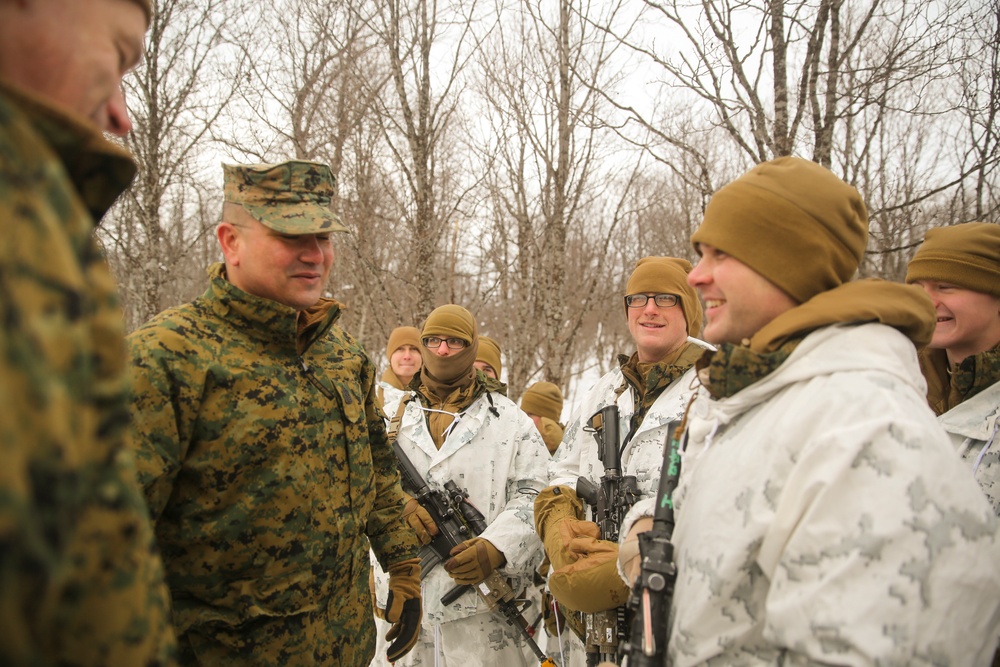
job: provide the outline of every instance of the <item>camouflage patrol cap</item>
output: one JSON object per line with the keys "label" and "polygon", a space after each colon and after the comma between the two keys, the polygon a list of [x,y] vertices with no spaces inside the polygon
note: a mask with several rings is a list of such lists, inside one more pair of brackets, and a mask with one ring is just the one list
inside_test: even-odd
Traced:
{"label": "camouflage patrol cap", "polygon": [[224,198],[226,202],[240,205],[254,218],[266,226],[282,234],[298,235],[348,231],[330,207],[336,181],[327,165],[314,162],[294,160],[276,164],[224,165]]}

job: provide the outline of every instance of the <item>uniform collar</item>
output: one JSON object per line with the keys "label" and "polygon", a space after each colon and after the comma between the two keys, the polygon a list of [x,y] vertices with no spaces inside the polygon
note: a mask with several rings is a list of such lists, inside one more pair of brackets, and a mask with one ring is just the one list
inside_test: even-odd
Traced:
{"label": "uniform collar", "polygon": [[5,99],[21,113],[49,145],[63,164],[66,173],[95,222],[99,221],[118,197],[131,183],[137,171],[135,163],[127,150],[109,140],[88,121],[8,82],[0,81],[0,100]]}
{"label": "uniform collar", "polygon": [[328,332],[340,315],[342,305],[335,300],[323,298],[313,307],[304,311],[300,311],[275,301],[250,294],[233,285],[227,278],[224,263],[215,263],[208,269],[211,284],[204,296],[210,301],[220,318],[225,319],[251,336],[265,342],[283,345],[295,345],[299,355]]}

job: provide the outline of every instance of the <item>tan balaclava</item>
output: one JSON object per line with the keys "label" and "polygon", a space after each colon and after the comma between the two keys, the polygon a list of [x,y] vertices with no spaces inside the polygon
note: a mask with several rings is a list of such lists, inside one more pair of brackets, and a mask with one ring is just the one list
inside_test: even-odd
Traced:
{"label": "tan balaclava", "polygon": [[962,288],[995,296],[1000,296],[1000,225],[981,222],[970,222],[962,224],[928,230],[923,242],[908,265],[906,283],[926,280],[949,283]]}
{"label": "tan balaclava", "polygon": [[688,335],[698,337],[701,332],[703,320],[703,309],[695,289],[687,283],[687,275],[692,269],[691,263],[684,259],[668,257],[657,257],[652,256],[639,259],[627,283],[625,296],[643,293],[666,293],[678,295],[687,326]]}
{"label": "tan balaclava", "polygon": [[478,349],[478,336],[476,321],[468,310],[460,306],[450,304],[436,308],[431,312],[422,328],[421,337],[459,338],[467,342],[467,347],[447,357],[441,357],[422,345],[421,393],[428,397],[434,411],[429,413],[428,422],[431,436],[438,448],[442,446],[447,430],[455,419],[449,414],[444,414],[440,411],[454,414],[465,408],[471,397],[468,392],[476,377],[474,365]]}
{"label": "tan balaclava", "polygon": [[440,357],[421,344],[421,352],[423,367],[421,375],[427,385],[434,393],[443,398],[454,389],[468,386],[474,377],[472,370],[478,351],[478,335],[475,320],[468,310],[458,305],[448,304],[437,308],[430,313],[421,331],[421,339],[433,336],[444,338],[460,338],[468,343],[465,348],[447,357]]}
{"label": "tan balaclava", "polygon": [[561,442],[564,431],[560,421],[564,400],[559,388],[556,384],[549,382],[537,382],[526,389],[521,399],[521,410],[530,415],[537,415],[540,419],[538,429],[550,454],[554,454]]}
{"label": "tan balaclava", "polygon": [[496,378],[499,379],[502,371],[501,352],[499,344],[495,340],[482,334],[479,338],[479,344],[476,362],[482,362],[490,366],[496,374]]}
{"label": "tan balaclava", "polygon": [[414,347],[419,351],[422,347],[420,339],[420,332],[416,327],[408,326],[398,327],[391,332],[386,347],[386,358],[390,360],[390,364],[382,375],[382,380],[397,389],[402,390],[406,388],[402,380],[396,375],[391,366],[391,357],[394,352],[405,345],[410,345]]}
{"label": "tan balaclava", "polygon": [[824,291],[830,290],[850,280],[857,270],[866,246],[868,233],[866,208],[857,190],[817,163],[795,157],[782,157],[758,165],[714,194],[707,207],[703,222],[691,237],[696,249],[701,242],[710,245],[739,260],[801,303]]}

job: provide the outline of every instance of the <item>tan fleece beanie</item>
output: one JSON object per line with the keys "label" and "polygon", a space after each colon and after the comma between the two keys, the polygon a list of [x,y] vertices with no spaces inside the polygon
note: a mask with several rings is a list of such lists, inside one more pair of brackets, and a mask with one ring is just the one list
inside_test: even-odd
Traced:
{"label": "tan fleece beanie", "polygon": [[706,243],[734,257],[774,284],[800,303],[850,280],[856,272],[866,247],[868,234],[868,218],[866,208],[857,190],[817,163],[795,157],[783,157],[760,164],[714,194],[707,207],[703,221],[692,237],[693,244]]}
{"label": "tan fleece beanie", "polygon": [[491,338],[480,334],[478,350],[476,361],[485,363],[492,367],[497,377],[499,379],[502,371],[501,352],[499,344]]}
{"label": "tan fleece beanie", "polygon": [[556,384],[549,382],[537,382],[526,389],[521,398],[521,409],[526,413],[548,418],[556,422],[560,420],[564,401],[562,393]]}
{"label": "tan fleece beanie", "polygon": [[970,222],[952,226],[932,229],[928,231],[923,242],[908,265],[906,283],[912,283],[921,279],[948,283],[963,288],[1000,297],[1000,225],[981,222]]}
{"label": "tan fleece beanie", "polygon": [[394,352],[404,345],[411,345],[419,350],[421,348],[420,333],[417,327],[407,326],[398,327],[391,332],[386,347],[386,357],[390,358]]}
{"label": "tan fleece beanie", "polygon": [[695,289],[687,284],[687,275],[692,269],[691,263],[684,259],[668,257],[651,257],[639,259],[627,283],[625,296],[643,293],[666,293],[675,294],[680,297],[680,303],[687,325],[688,334],[696,337],[700,335],[703,321],[703,309]]}

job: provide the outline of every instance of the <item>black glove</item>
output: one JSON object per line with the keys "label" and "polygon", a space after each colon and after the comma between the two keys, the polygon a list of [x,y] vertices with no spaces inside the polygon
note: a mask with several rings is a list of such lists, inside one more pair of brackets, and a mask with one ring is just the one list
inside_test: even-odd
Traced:
{"label": "black glove", "polygon": [[[399,619],[390,629],[385,636],[386,640],[392,642],[387,651],[387,661],[393,663],[408,653],[416,645],[421,623],[421,599],[408,599],[403,604]],[[393,595],[390,591],[387,607],[391,606]]]}
{"label": "black glove", "polygon": [[393,625],[384,637],[391,644],[387,650],[387,660],[391,663],[402,657],[412,649],[418,638],[421,622],[420,573],[419,559],[413,558],[389,565],[389,591],[386,603],[385,619]]}

